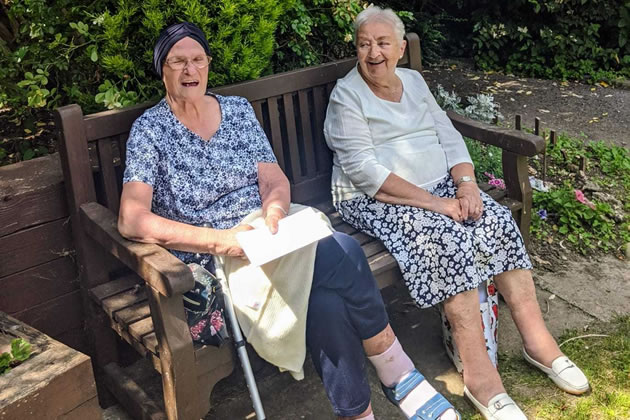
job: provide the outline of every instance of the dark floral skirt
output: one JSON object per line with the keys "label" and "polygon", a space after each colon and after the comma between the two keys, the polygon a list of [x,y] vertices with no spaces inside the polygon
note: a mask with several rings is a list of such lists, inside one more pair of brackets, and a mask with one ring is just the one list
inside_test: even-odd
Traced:
{"label": "dark floral skirt", "polygon": [[[499,204],[486,194],[481,192],[484,210],[481,218],[477,221],[456,222],[447,216],[421,208],[383,203],[365,195],[339,202],[336,207],[343,219],[357,229],[381,240],[385,246],[397,261],[412,298],[423,308],[433,306],[458,293],[473,289],[497,274],[516,269],[532,269],[531,263],[518,228],[508,208]],[[428,191],[432,194],[444,198],[455,198],[456,190],[453,179],[449,177]]]}

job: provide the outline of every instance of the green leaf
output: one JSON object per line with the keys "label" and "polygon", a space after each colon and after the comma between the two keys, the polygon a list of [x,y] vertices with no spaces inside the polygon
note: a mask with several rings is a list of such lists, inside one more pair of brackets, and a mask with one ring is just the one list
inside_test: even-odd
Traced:
{"label": "green leaf", "polygon": [[559,228],[559,232],[562,234],[567,234],[568,232],[568,227],[563,225]]}
{"label": "green leaf", "polygon": [[14,359],[21,362],[26,360],[30,357],[31,353],[31,346],[28,342],[21,338],[17,338],[11,341],[11,353]]}
{"label": "green leaf", "polygon": [[11,369],[9,369],[12,358],[10,354],[5,352],[5,353],[0,354],[0,374],[1,374]]}
{"label": "green leaf", "polygon": [[98,54],[96,48],[93,48],[91,53],[90,57],[93,62],[97,62],[98,60]]}
{"label": "green leaf", "polygon": [[30,148],[26,150],[23,155],[23,160],[28,160],[32,159],[35,155],[35,153],[32,148],[31,150]]}

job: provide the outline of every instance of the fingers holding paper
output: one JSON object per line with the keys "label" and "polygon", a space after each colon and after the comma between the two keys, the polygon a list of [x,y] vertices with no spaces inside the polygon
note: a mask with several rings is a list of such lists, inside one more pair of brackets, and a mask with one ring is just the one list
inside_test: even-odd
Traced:
{"label": "fingers holding paper", "polygon": [[242,225],[238,225],[233,228],[219,231],[216,240],[217,241],[214,248],[216,255],[220,255],[234,257],[244,257],[245,253],[236,238],[236,233],[252,230],[254,227],[244,224]]}
{"label": "fingers holding paper", "polygon": [[265,219],[265,224],[269,230],[272,234],[276,234],[278,231],[278,223],[282,218],[286,217],[286,213],[283,209],[278,206],[271,206],[267,211]]}

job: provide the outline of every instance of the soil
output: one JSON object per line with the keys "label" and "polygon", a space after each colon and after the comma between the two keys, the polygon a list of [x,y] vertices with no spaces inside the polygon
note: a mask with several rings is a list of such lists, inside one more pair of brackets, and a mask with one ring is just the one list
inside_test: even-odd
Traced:
{"label": "soil", "polygon": [[475,70],[469,61],[447,60],[438,65],[424,69],[423,75],[432,90],[440,83],[448,92],[453,91],[462,98],[480,93],[492,94],[504,117],[500,123],[509,127],[514,127],[514,115],[521,114],[523,127],[533,129],[536,116],[541,119],[541,130],[545,131],[554,130],[591,140],[605,140],[630,149],[630,90],[609,86],[605,83],[590,85],[569,81],[565,82],[549,80],[517,77],[513,75]]}

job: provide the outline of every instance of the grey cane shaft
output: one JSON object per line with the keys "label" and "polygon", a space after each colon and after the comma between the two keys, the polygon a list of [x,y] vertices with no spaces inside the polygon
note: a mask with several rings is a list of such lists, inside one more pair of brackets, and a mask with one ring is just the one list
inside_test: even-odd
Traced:
{"label": "grey cane shaft", "polygon": [[[250,395],[256,415],[258,420],[265,420],[266,418],[254,376],[245,346],[244,345],[236,348],[239,356]],[[228,288],[224,286],[224,293],[225,307],[234,337],[235,342],[239,342],[243,340],[242,334],[238,322],[232,303],[231,294]]]}

